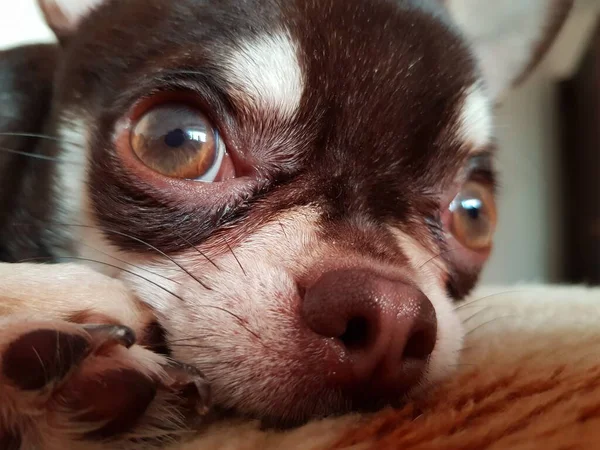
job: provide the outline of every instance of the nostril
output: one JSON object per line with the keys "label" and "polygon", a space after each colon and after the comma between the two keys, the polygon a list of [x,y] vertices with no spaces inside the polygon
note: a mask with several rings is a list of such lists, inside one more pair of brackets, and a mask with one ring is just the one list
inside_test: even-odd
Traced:
{"label": "nostril", "polygon": [[357,354],[351,356],[354,363],[367,367],[374,367],[386,358],[393,359],[400,373],[404,361],[425,363],[433,351],[437,338],[437,323],[435,311],[430,301],[420,290],[405,282],[380,277],[368,271],[348,270],[327,272],[313,284],[305,288],[298,284],[298,291],[302,299],[301,312],[302,318],[308,329],[320,336],[335,339],[339,345],[339,350]]}
{"label": "nostril", "polygon": [[369,344],[370,328],[367,319],[363,317],[354,317],[349,320],[345,331],[339,338],[348,350],[356,350],[364,348]]}
{"label": "nostril", "polygon": [[406,343],[402,356],[402,360],[425,360],[432,354],[436,341],[436,335],[435,330],[432,332],[428,330],[418,330],[412,334]]}

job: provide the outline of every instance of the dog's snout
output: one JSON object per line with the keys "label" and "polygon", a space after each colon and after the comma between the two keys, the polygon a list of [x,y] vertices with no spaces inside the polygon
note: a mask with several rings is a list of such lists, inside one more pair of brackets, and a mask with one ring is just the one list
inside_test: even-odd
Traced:
{"label": "dog's snout", "polygon": [[360,397],[367,399],[388,399],[393,402],[395,395],[401,395],[419,382],[426,368],[428,360],[435,346],[437,335],[437,324],[435,311],[430,301],[422,292],[405,281],[391,280],[367,270],[350,269],[329,272],[325,274],[306,290],[302,306],[303,319],[308,328],[316,334],[315,339],[322,341],[323,345],[334,345],[338,357],[332,363],[330,381],[345,391],[351,390],[351,396],[359,406],[363,402]]}

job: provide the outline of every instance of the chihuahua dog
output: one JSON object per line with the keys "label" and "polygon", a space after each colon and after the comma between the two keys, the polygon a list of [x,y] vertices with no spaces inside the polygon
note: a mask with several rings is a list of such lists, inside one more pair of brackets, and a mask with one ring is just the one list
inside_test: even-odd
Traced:
{"label": "chihuahua dog", "polygon": [[452,304],[470,292],[491,249],[496,219],[492,107],[507,89],[525,76],[549,47],[569,9],[570,1],[544,0],[120,0],[38,0],[58,44],[20,47],[0,54],[0,315],[0,448],[83,449],[109,441],[112,448],[137,448],[158,444],[203,421],[208,411],[258,418],[271,425],[288,426],[319,417],[395,405],[427,389],[451,373],[458,360],[463,334]]}

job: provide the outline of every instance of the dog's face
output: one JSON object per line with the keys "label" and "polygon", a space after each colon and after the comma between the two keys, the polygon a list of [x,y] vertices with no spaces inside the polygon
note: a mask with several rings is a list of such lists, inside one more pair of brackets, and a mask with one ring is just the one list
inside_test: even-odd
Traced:
{"label": "dog's face", "polygon": [[472,48],[437,1],[346,0],[283,1],[89,0],[44,2],[42,6],[66,48],[58,75],[53,124],[62,142],[53,150],[72,163],[57,168],[60,222],[81,222],[75,236],[80,256],[102,261],[156,311],[170,351],[179,359],[195,364],[211,380],[219,406],[246,414],[284,422],[392,403],[446,376],[457,362],[462,340],[461,325],[453,312],[453,302],[470,292],[490,251],[495,221],[491,93]]}

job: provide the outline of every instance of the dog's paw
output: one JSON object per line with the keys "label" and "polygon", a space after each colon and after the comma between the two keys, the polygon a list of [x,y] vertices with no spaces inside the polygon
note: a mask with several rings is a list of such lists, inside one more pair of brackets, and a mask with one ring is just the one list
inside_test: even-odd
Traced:
{"label": "dog's paw", "polygon": [[128,327],[114,325],[80,325],[64,322],[21,322],[0,324],[0,440],[29,441],[33,448],[36,441],[46,448],[46,442],[53,442],[52,448],[66,448],[67,443],[95,440],[161,438],[179,430],[205,415],[209,408],[210,389],[202,374],[191,367],[176,363],[135,344],[135,335]]}

